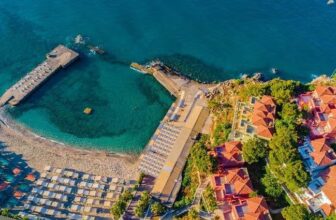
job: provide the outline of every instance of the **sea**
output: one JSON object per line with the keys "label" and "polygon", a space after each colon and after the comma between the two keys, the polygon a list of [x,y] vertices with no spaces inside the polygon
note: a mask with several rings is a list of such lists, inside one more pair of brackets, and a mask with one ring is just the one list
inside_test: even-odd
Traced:
{"label": "sea", "polygon": [[[41,0],[0,0],[0,94],[44,60],[45,54],[59,44],[63,44],[79,52],[81,58],[68,68],[57,73],[19,106],[7,109],[10,116],[19,123],[41,136],[78,147],[97,149],[123,153],[137,153],[141,152],[170,106],[174,99],[162,86],[151,77],[134,71],[129,68],[131,62],[145,63],[154,59],[159,59],[194,79],[209,82],[237,78],[246,73],[262,72],[266,78],[273,78],[270,68],[278,68],[279,77],[307,82],[321,74],[332,74],[336,67],[336,5],[327,5],[327,0],[283,0],[279,1],[263,0],[206,0],[95,0],[59,0],[55,1]],[[101,55],[94,54],[87,49],[74,44],[74,38],[79,34],[83,35],[86,41],[105,50],[107,54]],[[95,111],[89,116],[82,113],[87,106]]]}

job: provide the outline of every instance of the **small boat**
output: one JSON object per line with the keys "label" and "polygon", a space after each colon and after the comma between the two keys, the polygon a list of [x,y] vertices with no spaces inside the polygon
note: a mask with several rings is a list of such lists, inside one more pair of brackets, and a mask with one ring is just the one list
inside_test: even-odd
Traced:
{"label": "small boat", "polygon": [[271,71],[272,74],[278,74],[279,70],[276,68],[272,68]]}
{"label": "small boat", "polygon": [[83,36],[79,34],[79,35],[76,36],[74,41],[75,41],[76,44],[85,44],[85,42]]}
{"label": "small boat", "polygon": [[335,3],[334,0],[328,0],[327,5],[331,5]]}
{"label": "small boat", "polygon": [[92,52],[100,54],[104,54],[105,52],[105,51],[101,49],[97,46],[88,45],[88,47],[90,50]]}

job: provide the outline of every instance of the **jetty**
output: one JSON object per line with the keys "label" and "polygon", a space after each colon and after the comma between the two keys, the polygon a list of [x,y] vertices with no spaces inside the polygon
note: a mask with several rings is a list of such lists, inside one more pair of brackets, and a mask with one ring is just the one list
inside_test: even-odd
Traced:
{"label": "jetty", "polygon": [[49,53],[46,56],[46,60],[40,64],[34,69],[21,79],[4,93],[0,99],[0,107],[1,107],[7,104],[14,106],[18,104],[33,92],[37,88],[47,80],[51,76],[57,72],[60,68],[65,68],[79,57],[78,53],[62,45],[59,45]]}
{"label": "jetty", "polygon": [[159,83],[169,91],[172,96],[178,97],[181,91],[182,87],[182,85],[188,83],[190,80],[185,77],[183,77],[180,73],[158,61],[154,61],[149,63],[149,64],[144,66],[137,63],[132,63],[130,67],[132,69],[145,74],[149,74],[153,76]]}
{"label": "jetty", "polygon": [[131,68],[143,73],[151,75],[177,99],[170,108],[150,140],[140,158],[140,163],[139,170],[145,174],[155,178],[155,182],[151,191],[151,195],[160,200],[161,202],[170,207],[174,203],[181,185],[183,169],[192,146],[199,136],[200,133],[204,133],[204,127],[210,119],[206,96],[217,86],[215,85],[198,83],[189,79],[173,69],[156,60],[147,65],[143,65],[132,63]]}

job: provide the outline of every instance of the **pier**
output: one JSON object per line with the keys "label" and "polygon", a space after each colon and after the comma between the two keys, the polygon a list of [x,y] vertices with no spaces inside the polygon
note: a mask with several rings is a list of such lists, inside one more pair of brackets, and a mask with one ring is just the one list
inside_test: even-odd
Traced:
{"label": "pier", "polygon": [[178,97],[181,90],[181,88],[182,84],[174,80],[171,79],[173,78],[177,79],[180,78],[183,82],[181,83],[185,83],[189,81],[189,80],[183,77],[177,72],[162,63],[158,61],[154,61],[149,64],[144,66],[143,66],[137,63],[133,63],[131,64],[131,68],[139,72],[146,74],[150,74],[164,87],[170,92],[172,96]]}
{"label": "pier", "polygon": [[190,80],[179,73],[160,62],[152,62],[145,66],[135,63],[131,64],[131,68],[142,73],[151,75],[177,99],[172,105],[163,119],[147,145],[143,153],[140,158],[141,161],[139,169],[146,174],[156,178],[151,194],[162,201],[166,206],[171,206],[174,202],[181,185],[182,175],[183,169],[191,148],[199,135],[203,130],[204,125],[209,118],[209,111],[207,107],[207,101],[206,97],[217,86],[208,84],[203,84]]}
{"label": "pier", "polygon": [[14,106],[18,104],[28,96],[51,76],[55,73],[61,68],[65,68],[79,57],[79,54],[72,50],[62,45],[59,45],[49,53],[46,56],[46,60],[40,64],[34,69],[21,79],[4,93],[0,99],[0,107],[1,107],[7,104]]}

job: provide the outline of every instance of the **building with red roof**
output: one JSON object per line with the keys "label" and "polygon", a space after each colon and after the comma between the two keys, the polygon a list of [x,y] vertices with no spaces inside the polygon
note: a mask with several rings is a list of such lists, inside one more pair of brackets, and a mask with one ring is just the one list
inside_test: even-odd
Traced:
{"label": "building with red roof", "polygon": [[310,140],[310,138],[306,139],[303,145],[299,147],[299,152],[302,158],[306,168],[310,173],[312,175],[318,171],[320,171],[328,167],[336,164],[336,155],[334,151],[330,146],[330,142],[325,138],[319,138],[314,140]]}
{"label": "building with red roof", "polygon": [[319,213],[325,217],[330,215],[335,212],[336,202],[336,195],[335,191],[336,181],[336,166],[331,166],[321,172],[320,172],[318,176],[314,177],[312,181],[309,184],[308,188],[304,190],[302,194],[300,194],[298,198],[302,201],[300,202],[307,204],[310,209],[315,213]]}
{"label": "building with red roof", "polygon": [[[218,209],[215,211],[216,215],[225,220],[266,220],[271,219],[269,213],[267,204],[263,197],[249,197],[254,191],[253,186],[248,173],[247,168],[243,167],[243,161],[241,155],[242,144],[237,141],[226,142],[224,145],[215,148],[215,153],[212,153],[218,158],[218,172],[211,177],[211,185],[214,190],[218,206]],[[232,156],[237,154],[240,154],[239,160],[231,160]]]}
{"label": "building with red roof", "polygon": [[276,113],[276,105],[272,97],[268,96],[262,96],[260,99],[255,97],[251,97],[248,103],[239,102],[236,107],[236,111],[233,124],[231,139],[242,140],[244,136],[256,136],[263,139],[268,140],[272,138],[274,131],[274,125]]}
{"label": "building with red roof", "polygon": [[221,146],[215,147],[215,149],[213,153],[212,152],[213,156],[217,158],[219,165],[219,166],[223,168],[236,167],[240,166],[244,164],[244,161],[242,155],[242,146],[241,142],[237,141],[230,141],[232,142],[227,142]]}
{"label": "building with red roof", "polygon": [[272,138],[274,131],[274,123],[275,119],[276,107],[275,103],[272,98],[273,97],[267,96],[263,96],[260,100],[256,100],[254,104],[252,115],[252,122],[255,128],[255,134],[259,137],[268,140]]}
{"label": "building with red roof", "polygon": [[326,86],[318,86],[314,91],[303,94],[299,96],[298,103],[300,108],[306,108],[312,113],[312,118],[308,121],[308,125],[311,131],[311,138],[318,138],[325,137],[334,141],[336,140],[336,87]]}
{"label": "building with red roof", "polygon": [[240,198],[248,198],[249,194],[253,192],[253,188],[246,168],[235,168],[231,169],[227,169],[221,173],[213,175],[211,181],[217,200],[218,201],[222,201]]}
{"label": "building with red roof", "polygon": [[319,212],[326,217],[335,212],[336,202],[336,195],[335,191],[336,181],[336,154],[330,145],[336,141],[336,87],[324,86],[317,86],[314,91],[300,95],[298,99],[298,104],[301,109],[307,109],[311,114],[311,118],[306,122],[310,129],[310,138],[308,138],[303,145],[298,148],[306,168],[310,172],[312,180],[308,185],[308,188],[299,196],[302,202],[306,203],[312,211],[316,213]]}

